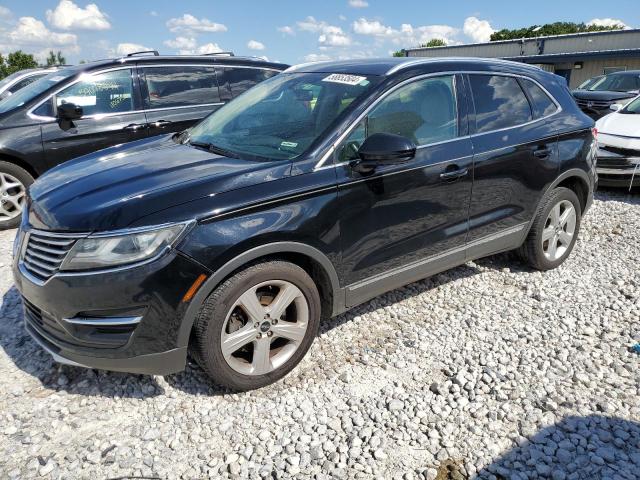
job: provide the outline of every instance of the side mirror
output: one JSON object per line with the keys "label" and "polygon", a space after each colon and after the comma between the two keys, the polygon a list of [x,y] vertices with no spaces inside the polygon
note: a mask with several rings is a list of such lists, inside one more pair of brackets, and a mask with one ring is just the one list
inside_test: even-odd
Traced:
{"label": "side mirror", "polygon": [[614,111],[618,111],[623,108],[623,105],[618,103],[613,103],[615,104],[611,104],[609,108]]}
{"label": "side mirror", "polygon": [[57,117],[61,120],[66,120],[71,121],[79,119],[83,116],[83,111],[82,107],[77,105],[73,103],[63,103],[57,107]]}
{"label": "side mirror", "polygon": [[387,133],[377,133],[370,136],[363,142],[358,151],[359,159],[351,162],[351,167],[356,171],[363,173],[368,173],[374,170],[377,166],[399,164],[407,161],[411,159],[415,156],[416,146],[411,140],[399,135]]}

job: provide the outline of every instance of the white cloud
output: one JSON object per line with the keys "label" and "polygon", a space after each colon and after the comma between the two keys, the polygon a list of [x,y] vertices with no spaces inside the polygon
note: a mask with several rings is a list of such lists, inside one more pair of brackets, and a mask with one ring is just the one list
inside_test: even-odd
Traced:
{"label": "white cloud", "polygon": [[251,40],[247,43],[247,47],[252,50],[263,50],[265,49],[265,45],[262,43],[258,41],[254,40]]}
{"label": "white cloud", "polygon": [[621,26],[625,29],[631,28],[620,19],[606,18],[595,18],[586,23],[589,26],[593,26],[591,25],[600,26],[610,27],[617,26]]}
{"label": "white cloud", "polygon": [[291,36],[295,35],[295,32],[293,28],[289,26],[281,26],[283,27],[278,27],[277,30],[278,31],[286,35],[291,35]]}
{"label": "white cloud", "polygon": [[309,62],[324,61],[332,59],[329,55],[323,54],[312,53],[307,55],[304,58],[305,61]]}
{"label": "white cloud", "polygon": [[491,34],[493,34],[495,30],[491,26],[489,22],[485,20],[481,20],[476,17],[472,16],[465,19],[463,27],[463,32],[476,43],[482,43],[490,41]]}
{"label": "white cloud", "polygon": [[327,22],[317,20],[313,17],[309,15],[305,20],[297,22],[298,27],[300,30],[315,33],[319,33],[318,42],[322,47],[342,47],[350,45],[352,42],[350,37],[340,27],[328,24]]}
{"label": "white cloud", "polygon": [[177,50],[194,50],[197,46],[197,40],[193,37],[176,36],[176,38],[164,41],[164,45]]}
{"label": "white cloud", "polygon": [[158,16],[158,12],[154,10],[153,10],[149,12],[150,15],[154,17],[157,17]]}
{"label": "white cloud", "polygon": [[364,0],[349,0],[349,6],[353,8],[365,8],[369,6],[368,2]]}
{"label": "white cloud", "polygon": [[339,17],[340,20],[342,21],[346,21],[347,19],[348,18],[344,15],[340,14]]}
{"label": "white cloud", "polygon": [[361,18],[353,22],[352,26],[355,33],[363,35],[380,36],[389,36],[395,34],[394,30],[390,27],[386,26],[382,24],[377,20],[373,21],[369,21],[365,18]]}
{"label": "white cloud", "polygon": [[119,43],[116,48],[115,53],[119,56],[124,56],[132,53],[151,50],[150,48],[139,44],[134,43],[130,43],[124,42],[126,43]]}
{"label": "white cloud", "polygon": [[12,18],[14,16],[13,15],[10,9],[6,7],[0,5],[0,19],[4,20],[8,20]]}
{"label": "white cloud", "polygon": [[192,34],[197,33],[204,33],[223,32],[227,31],[227,27],[222,24],[213,22],[205,18],[199,19],[190,14],[184,14],[182,17],[172,18],[166,22],[166,25],[172,33],[188,33]]}
{"label": "white cloud", "polygon": [[222,52],[224,50],[216,43],[209,42],[196,48],[195,52],[193,53],[200,55]]}
{"label": "white cloud", "polygon": [[61,0],[55,9],[46,11],[46,18],[51,25],[62,30],[80,29],[85,30],[107,30],[112,27],[106,16],[98,7],[96,4],[88,4],[85,8],[81,8],[70,0]]}
{"label": "white cloud", "polygon": [[25,45],[31,45],[37,47],[63,47],[68,46],[75,47],[77,42],[77,35],[68,33],[57,33],[50,30],[40,21],[33,17],[21,17],[14,29],[7,33],[7,38],[18,47]]}

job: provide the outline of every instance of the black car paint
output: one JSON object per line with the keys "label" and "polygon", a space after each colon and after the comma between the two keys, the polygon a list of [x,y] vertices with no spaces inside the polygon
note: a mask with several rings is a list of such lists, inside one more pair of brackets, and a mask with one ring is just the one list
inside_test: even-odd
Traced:
{"label": "black car paint", "polygon": [[[175,141],[171,136],[142,141],[90,155],[54,169],[39,180],[32,189],[28,216],[22,227],[65,232],[92,232],[197,219],[196,225],[172,251],[160,259],[138,267],[118,269],[109,273],[58,275],[41,285],[34,284],[14,262],[16,285],[26,299],[56,316],[144,307],[149,312],[125,346],[108,349],[86,349],[62,343],[44,345],[51,351],[75,362],[111,369],[150,373],[177,371],[184,367],[191,326],[203,300],[229,273],[264,255],[279,255],[300,262],[317,275],[327,315],[335,315],[380,293],[472,259],[519,246],[525,238],[537,206],[546,191],[564,180],[581,184],[583,209],[588,209],[595,184],[593,122],[578,109],[560,79],[537,69],[506,62],[450,59],[406,63],[351,109],[342,122],[312,146],[305,157],[292,161],[259,162],[225,158]],[[417,157],[403,165],[384,166],[369,174],[360,174],[346,164],[316,168],[318,162],[370,104],[391,87],[411,78],[438,72],[495,72],[522,75],[540,82],[560,103],[561,110],[552,117],[502,131],[476,134],[472,102],[468,101],[467,81],[460,81],[460,117],[465,135],[455,140],[418,149]],[[399,64],[394,60],[359,62],[342,62],[303,67],[302,71],[382,75]],[[179,300],[201,273],[208,278],[189,303]],[[439,177],[453,168],[469,169],[467,174],[452,182]]]}
{"label": "black car paint", "polygon": [[[197,64],[215,67],[229,67],[267,69],[278,71],[285,69],[288,65],[240,57],[212,56],[149,56],[99,61],[76,66],[74,74],[59,82],[52,82],[51,87],[20,107],[0,115],[0,160],[9,161],[25,169],[35,178],[52,168],[66,161],[101,149],[166,133],[180,131],[194,124],[219,107],[221,103],[210,105],[193,105],[185,108],[148,110],[143,106],[139,73],[143,68],[159,64],[173,66]],[[71,84],[82,75],[130,66],[133,80],[133,99],[134,111],[102,116],[89,116],[75,121],[70,125],[53,118],[30,116],[29,111],[55,92]],[[230,100],[229,95],[224,94],[224,100]]]}
{"label": "black car paint", "polygon": [[[637,90],[627,92],[615,91],[595,91],[580,89],[572,90],[572,94],[578,103],[579,107],[588,115],[595,120],[596,120],[612,112],[609,107],[613,104],[620,102],[624,102],[638,95]],[[640,77],[640,71],[626,71],[613,73],[608,75],[628,75]]]}

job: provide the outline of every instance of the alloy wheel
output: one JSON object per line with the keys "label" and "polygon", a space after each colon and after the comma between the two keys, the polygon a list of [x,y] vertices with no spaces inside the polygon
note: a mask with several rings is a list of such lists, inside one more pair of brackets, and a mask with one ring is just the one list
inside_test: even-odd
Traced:
{"label": "alloy wheel", "polygon": [[18,216],[22,213],[26,190],[24,185],[15,177],[7,173],[0,173],[0,223],[10,220]]}
{"label": "alloy wheel", "polygon": [[246,290],[236,301],[226,315],[221,334],[221,347],[224,358],[232,369],[244,375],[262,375],[272,372],[286,363],[296,351],[305,338],[309,321],[309,305],[302,291],[292,283],[282,280],[273,280],[258,284]]}
{"label": "alloy wheel", "polygon": [[567,200],[562,200],[553,206],[546,220],[542,235],[542,246],[545,257],[549,260],[555,261],[563,257],[567,252],[571,245],[575,232],[577,217],[575,208],[571,202]]}

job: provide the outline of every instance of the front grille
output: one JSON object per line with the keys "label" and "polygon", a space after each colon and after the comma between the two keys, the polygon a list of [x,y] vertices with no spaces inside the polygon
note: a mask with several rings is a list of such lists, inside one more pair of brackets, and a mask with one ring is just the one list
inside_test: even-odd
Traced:
{"label": "front grille", "polygon": [[613,103],[612,101],[598,100],[592,100],[576,99],[576,102],[580,108],[597,109],[607,109]]}
{"label": "front grille", "polygon": [[57,234],[46,233],[39,231],[31,231],[28,235],[27,244],[22,259],[23,264],[26,270],[40,280],[46,280],[58,272],[64,259],[79,237]]}

